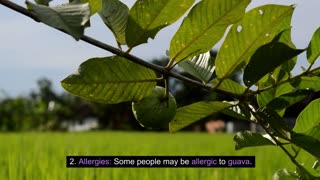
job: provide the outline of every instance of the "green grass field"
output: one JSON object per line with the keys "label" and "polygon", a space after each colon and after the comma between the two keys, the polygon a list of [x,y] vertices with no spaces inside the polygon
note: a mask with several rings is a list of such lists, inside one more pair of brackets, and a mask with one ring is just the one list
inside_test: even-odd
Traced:
{"label": "green grass field", "polygon": [[[96,179],[117,180],[167,180],[200,180],[214,179],[238,180],[249,179],[271,179],[274,172],[279,169],[287,167],[292,170],[293,166],[290,162],[288,157],[277,147],[267,147],[249,148],[238,151],[234,150],[233,136],[220,134],[179,133],[175,134],[161,133],[136,133],[114,132],[90,132],[86,133],[32,133],[0,134],[0,175],[1,179],[12,180],[61,180],[65,179],[76,180],[81,179],[92,180]],[[241,155],[256,156],[256,168],[66,168],[66,155],[160,155],[192,155],[196,156],[200,155],[217,156]]]}

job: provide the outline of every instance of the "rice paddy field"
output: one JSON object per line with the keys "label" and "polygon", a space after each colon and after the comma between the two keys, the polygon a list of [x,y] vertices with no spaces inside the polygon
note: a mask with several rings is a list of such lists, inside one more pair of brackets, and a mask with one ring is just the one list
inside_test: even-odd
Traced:
{"label": "rice paddy field", "polygon": [[[7,133],[0,134],[0,178],[6,180],[63,180],[65,179],[76,180],[140,180],[222,180],[271,179],[275,171],[283,168],[294,169],[288,158],[278,147],[263,147],[249,148],[237,151],[234,150],[233,135],[219,134],[189,133],[178,133],[174,134],[164,133],[104,132],[87,132],[85,133]],[[153,155],[203,156],[256,156],[256,168],[66,168],[66,155],[109,156],[130,155],[134,156],[138,155],[143,156]]]}

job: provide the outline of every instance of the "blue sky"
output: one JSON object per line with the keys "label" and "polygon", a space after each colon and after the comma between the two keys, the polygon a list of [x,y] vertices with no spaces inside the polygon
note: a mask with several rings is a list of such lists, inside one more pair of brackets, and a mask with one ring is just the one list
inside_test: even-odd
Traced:
{"label": "blue sky", "polygon": [[[70,74],[76,71],[77,67],[84,61],[92,57],[100,57],[112,55],[107,52],[80,41],[76,41],[71,37],[41,23],[36,22],[31,19],[0,5],[0,49],[1,61],[0,72],[0,97],[3,96],[3,92],[10,96],[25,95],[29,93],[31,89],[36,89],[36,80],[42,77],[46,77],[52,80],[55,90],[61,92],[60,81]],[[320,24],[320,0],[253,0],[248,9],[265,4],[297,4],[292,20],[292,33],[293,41],[298,48],[306,48],[313,33]],[[149,59],[164,56],[169,46],[170,40],[180,24],[181,20],[176,23],[160,31],[154,40],[149,40],[149,43],[141,45],[133,50],[132,54],[145,59]],[[87,28],[85,34],[100,40],[108,44],[115,46],[115,42],[111,33],[102,22],[96,14],[91,20],[91,28]],[[306,66],[305,53],[299,57],[299,65]],[[130,7],[136,0],[122,0]],[[19,4],[25,6],[23,0],[13,0]],[[54,0],[55,4],[66,2],[61,0]],[[299,73],[299,68],[295,68],[294,73]],[[215,48],[219,48],[218,44]]]}

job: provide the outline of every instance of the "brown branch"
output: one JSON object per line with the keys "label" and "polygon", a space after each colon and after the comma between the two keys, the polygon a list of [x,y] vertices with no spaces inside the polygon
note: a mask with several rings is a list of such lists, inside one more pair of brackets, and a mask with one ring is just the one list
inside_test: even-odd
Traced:
{"label": "brown branch", "polygon": [[[121,57],[123,57],[131,61],[158,72],[164,75],[165,76],[170,76],[180,80],[194,85],[208,90],[213,90],[221,94],[222,94],[235,97],[239,96],[239,95],[218,89],[214,89],[214,87],[210,85],[201,83],[201,82],[191,79],[177,73],[173,72],[169,70],[164,67],[160,66],[147,62],[140,58],[125,52],[119,49],[104,43],[93,38],[85,35],[83,35],[81,39],[83,41],[87,42],[87,43],[105,50],[110,52]],[[1,4],[13,10],[26,16],[31,18],[37,22],[40,22],[38,18],[33,14],[25,8],[17,4],[7,0],[0,0],[0,4]],[[67,33],[61,30],[59,30],[67,34],[69,33]]]}

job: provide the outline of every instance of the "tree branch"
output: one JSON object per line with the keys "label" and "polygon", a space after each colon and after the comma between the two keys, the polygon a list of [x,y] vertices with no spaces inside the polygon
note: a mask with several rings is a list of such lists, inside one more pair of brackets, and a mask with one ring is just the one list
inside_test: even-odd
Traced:
{"label": "tree branch", "polygon": [[[80,39],[83,41],[87,42],[87,43],[105,50],[110,52],[121,57],[123,57],[131,61],[158,72],[164,75],[165,76],[170,76],[180,80],[208,90],[213,90],[221,94],[227,95],[230,96],[236,97],[239,95],[218,89],[214,89],[214,87],[210,85],[201,83],[201,82],[191,79],[177,73],[173,72],[169,70],[164,67],[153,64],[145,61],[135,56],[109,45],[90,37],[85,35]],[[37,17],[25,8],[17,4],[7,0],[0,0],[0,4],[1,4],[9,8],[26,16],[31,18],[37,22],[40,22]],[[59,30],[67,34],[69,33],[67,33],[61,30]]]}

